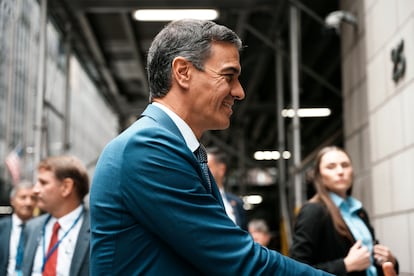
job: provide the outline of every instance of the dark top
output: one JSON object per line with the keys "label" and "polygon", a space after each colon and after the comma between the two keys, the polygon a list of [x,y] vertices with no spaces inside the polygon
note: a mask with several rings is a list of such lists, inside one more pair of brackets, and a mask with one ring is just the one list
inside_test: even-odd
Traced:
{"label": "dark top", "polygon": [[[294,229],[293,242],[290,251],[290,256],[295,259],[321,269],[337,275],[343,275],[366,276],[366,271],[353,272],[347,274],[345,268],[344,259],[355,241],[350,241],[342,236],[335,230],[332,218],[329,213],[327,208],[321,203],[306,203],[301,209],[297,217]],[[374,230],[369,221],[369,217],[363,208],[358,213],[358,215],[368,227],[374,241],[376,240]],[[376,265],[378,275],[383,275],[382,268]],[[395,267],[398,273],[398,262]]]}
{"label": "dark top", "polygon": [[7,275],[7,271],[9,258],[9,244],[12,226],[12,217],[10,216],[5,216],[7,217],[2,217],[0,220],[0,276],[3,275]]}

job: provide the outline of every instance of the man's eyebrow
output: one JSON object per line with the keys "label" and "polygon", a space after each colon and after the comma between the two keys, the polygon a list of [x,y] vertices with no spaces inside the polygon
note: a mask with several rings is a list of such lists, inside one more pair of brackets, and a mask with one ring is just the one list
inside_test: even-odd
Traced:
{"label": "man's eyebrow", "polygon": [[239,74],[241,73],[241,69],[236,67],[230,66],[231,67],[226,67],[221,70],[224,72],[226,72],[231,71],[232,73]]}

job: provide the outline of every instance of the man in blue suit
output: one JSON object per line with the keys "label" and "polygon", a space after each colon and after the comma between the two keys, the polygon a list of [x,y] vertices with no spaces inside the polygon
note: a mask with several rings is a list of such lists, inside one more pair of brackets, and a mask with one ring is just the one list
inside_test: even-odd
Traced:
{"label": "man in blue suit", "polygon": [[91,235],[91,275],[317,275],[328,275],[254,243],[250,235],[235,224],[226,214],[220,194],[207,167],[206,154],[199,142],[204,131],[216,129],[224,129],[229,126],[233,103],[246,97],[238,79],[240,73],[239,52],[242,46],[241,41],[233,31],[209,21],[191,20],[181,20],[169,23],[154,39],[148,52],[147,67],[150,90],[150,104],[136,122],[107,145],[99,158],[92,183],[90,197]]}

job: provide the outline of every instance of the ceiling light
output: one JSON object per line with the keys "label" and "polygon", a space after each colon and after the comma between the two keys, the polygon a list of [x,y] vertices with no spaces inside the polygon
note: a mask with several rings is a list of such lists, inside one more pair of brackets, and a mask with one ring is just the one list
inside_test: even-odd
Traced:
{"label": "ceiling light", "polygon": [[262,203],[263,199],[261,195],[248,195],[243,197],[243,201],[248,204],[258,204]]}
{"label": "ceiling light", "polygon": [[194,19],[211,20],[216,20],[219,14],[217,10],[211,9],[143,9],[141,10],[136,10],[133,15],[136,20],[141,21],[171,21],[181,19],[190,18]]}
{"label": "ceiling light", "polygon": [[280,152],[276,151],[256,151],[254,154],[254,159],[257,160],[278,160],[282,156],[283,159],[288,159],[292,156],[291,155],[289,151],[283,151],[282,155]]}
{"label": "ceiling light", "polygon": [[282,153],[282,157],[285,159],[290,159],[291,157],[291,153],[289,151],[285,151]]}
{"label": "ceiling light", "polygon": [[[326,117],[330,115],[331,114],[331,110],[328,108],[300,108],[298,111],[298,116],[301,117]],[[281,113],[282,116],[285,117],[293,118],[295,114],[295,111],[292,109],[283,109]]]}

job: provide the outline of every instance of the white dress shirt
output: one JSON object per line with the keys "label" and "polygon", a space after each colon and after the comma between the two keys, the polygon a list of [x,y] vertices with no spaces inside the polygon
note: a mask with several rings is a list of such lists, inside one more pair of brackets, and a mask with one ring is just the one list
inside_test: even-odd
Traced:
{"label": "white dress shirt", "polygon": [[12,216],[12,225],[10,238],[9,245],[9,257],[7,273],[8,276],[12,276],[16,275],[15,273],[16,259],[17,249],[21,232],[22,231],[21,226],[23,222],[17,215],[13,213]]}

